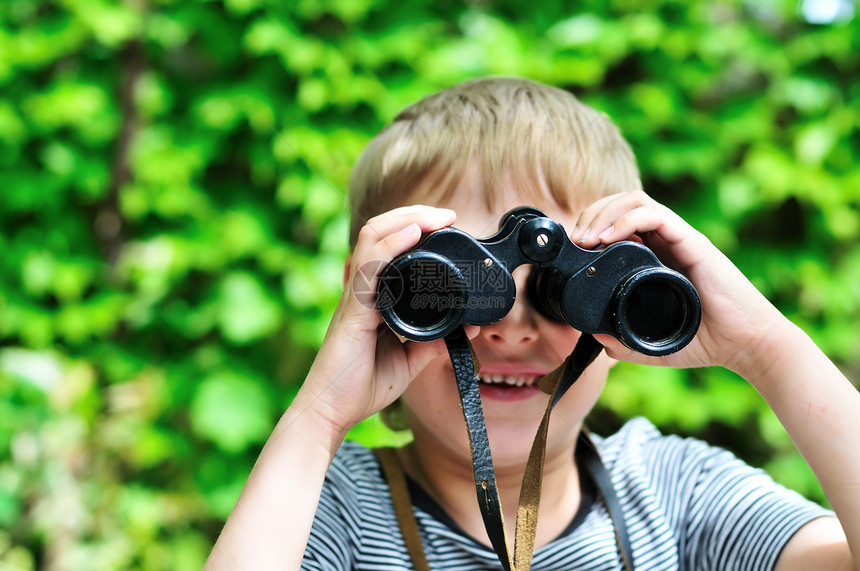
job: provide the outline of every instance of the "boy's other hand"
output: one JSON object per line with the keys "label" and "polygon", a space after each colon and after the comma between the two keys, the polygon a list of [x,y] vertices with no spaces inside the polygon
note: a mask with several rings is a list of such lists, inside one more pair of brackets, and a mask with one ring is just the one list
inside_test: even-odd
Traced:
{"label": "boy's other hand", "polygon": [[457,217],[453,210],[419,205],[397,208],[370,219],[361,230],[353,253],[347,261],[344,278],[344,290],[318,354],[299,395],[307,407],[321,417],[322,425],[335,432],[345,434],[353,425],[379,411],[392,402],[405,390],[411,380],[435,357],[446,350],[442,340],[429,343],[402,342],[384,324],[374,302],[378,274],[394,258],[417,244],[423,234],[452,225]]}
{"label": "boy's other hand", "polygon": [[610,356],[624,360],[677,367],[722,366],[743,374],[746,367],[751,366],[757,348],[783,317],[732,263],[704,235],[697,231],[667,207],[655,201],[643,191],[637,190],[604,197],[583,210],[570,237],[579,247],[590,248],[623,240],[637,240],[650,248],[665,265],[683,273],[693,282],[701,297],[703,313],[701,326],[694,341],[678,353],[662,357],[648,357],[633,352],[611,336],[598,334],[599,341],[604,344]]}

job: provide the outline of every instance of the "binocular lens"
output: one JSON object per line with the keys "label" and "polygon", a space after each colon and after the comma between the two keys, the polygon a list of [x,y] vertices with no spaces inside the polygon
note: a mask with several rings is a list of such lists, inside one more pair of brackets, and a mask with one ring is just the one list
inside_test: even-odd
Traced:
{"label": "binocular lens", "polygon": [[633,335],[642,340],[649,343],[658,343],[677,337],[686,319],[686,310],[684,301],[675,288],[665,281],[659,282],[652,280],[643,283],[629,292],[626,307],[625,319]]}
{"label": "binocular lens", "polygon": [[445,258],[429,252],[417,252],[399,259],[390,266],[380,278],[377,304],[388,322],[396,332],[411,339],[427,341],[443,337],[460,324],[465,309],[467,293],[466,283],[460,271]]}
{"label": "binocular lens", "polygon": [[618,293],[616,316],[620,338],[630,347],[645,354],[663,355],[673,352],[687,344],[697,332],[701,310],[697,295],[691,283],[680,274],[663,268],[656,268],[640,272],[629,279]]}

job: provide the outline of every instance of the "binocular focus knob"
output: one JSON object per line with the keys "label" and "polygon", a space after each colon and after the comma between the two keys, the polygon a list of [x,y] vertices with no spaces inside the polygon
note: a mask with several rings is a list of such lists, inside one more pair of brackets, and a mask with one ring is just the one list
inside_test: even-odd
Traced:
{"label": "binocular focus knob", "polygon": [[544,263],[556,258],[563,245],[565,236],[562,227],[557,223],[547,218],[540,217],[532,219],[525,223],[518,237],[518,244],[521,252],[533,263]]}

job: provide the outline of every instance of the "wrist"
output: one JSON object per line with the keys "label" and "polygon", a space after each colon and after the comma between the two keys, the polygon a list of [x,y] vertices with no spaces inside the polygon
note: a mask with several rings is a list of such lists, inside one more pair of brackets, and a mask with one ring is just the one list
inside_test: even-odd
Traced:
{"label": "wrist", "polygon": [[774,309],[771,319],[763,320],[756,333],[745,338],[737,350],[733,360],[726,367],[744,378],[758,388],[770,378],[781,375],[780,371],[790,359],[795,352],[801,339],[809,340],[803,331],[783,315]]}
{"label": "wrist", "polygon": [[304,381],[281,421],[285,423],[299,420],[308,426],[308,430],[314,430],[314,436],[324,443],[333,442],[338,446],[352,427],[362,420],[359,403],[363,401],[362,397],[364,384],[362,371],[363,367],[353,361],[345,363],[341,355],[351,355],[361,350],[347,343],[329,342],[321,348]]}
{"label": "wrist", "polygon": [[335,452],[344,440],[351,426],[336,419],[329,413],[328,406],[316,395],[312,395],[303,387],[278,422],[273,433],[273,441],[280,434],[290,433],[302,438],[307,439],[309,443],[333,457]]}

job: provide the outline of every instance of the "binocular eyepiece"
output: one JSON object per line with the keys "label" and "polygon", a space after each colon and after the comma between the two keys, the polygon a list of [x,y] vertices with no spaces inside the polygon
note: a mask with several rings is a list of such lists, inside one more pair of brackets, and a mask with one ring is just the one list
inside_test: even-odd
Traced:
{"label": "binocular eyepiece", "polygon": [[585,250],[571,242],[562,226],[534,208],[520,207],[502,216],[498,233],[484,239],[477,239],[453,227],[436,231],[424,236],[417,246],[393,260],[381,273],[378,281],[376,303],[389,327],[401,336],[416,341],[431,341],[445,336],[463,324],[488,325],[500,321],[512,309],[516,295],[516,286],[511,272],[521,264],[533,265],[527,284],[527,294],[534,308],[547,318],[565,323],[584,333],[600,333],[612,335],[634,350],[647,355],[665,355],[680,350],[694,338],[701,320],[701,303],[696,289],[685,276],[664,266],[648,248],[637,242],[625,241],[612,244],[602,250]]}

